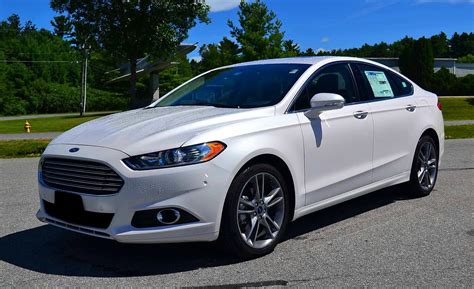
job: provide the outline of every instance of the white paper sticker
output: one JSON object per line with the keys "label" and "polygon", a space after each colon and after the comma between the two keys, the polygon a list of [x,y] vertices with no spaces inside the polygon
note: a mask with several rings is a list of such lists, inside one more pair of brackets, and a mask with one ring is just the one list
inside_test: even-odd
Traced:
{"label": "white paper sticker", "polygon": [[365,71],[365,74],[369,82],[375,97],[393,97],[394,95],[393,91],[387,78],[384,72],[382,71]]}

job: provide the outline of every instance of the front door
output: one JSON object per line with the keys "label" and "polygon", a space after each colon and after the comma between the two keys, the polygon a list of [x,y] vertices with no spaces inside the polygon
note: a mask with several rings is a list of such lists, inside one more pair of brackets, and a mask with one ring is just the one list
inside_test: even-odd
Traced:
{"label": "front door", "polygon": [[[370,184],[372,180],[373,126],[372,116],[368,104],[360,102],[349,65],[345,63],[339,63],[322,68],[313,76],[297,99],[294,108],[297,112],[304,140],[305,164],[306,204],[307,205],[322,201]],[[319,118],[310,120],[303,114],[309,107],[309,100],[314,94],[323,92],[336,93],[344,97],[347,104],[341,109],[322,112]]]}

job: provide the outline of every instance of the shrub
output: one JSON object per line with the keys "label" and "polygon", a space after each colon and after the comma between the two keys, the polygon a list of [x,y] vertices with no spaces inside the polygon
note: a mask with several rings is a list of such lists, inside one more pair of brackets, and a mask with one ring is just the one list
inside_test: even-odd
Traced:
{"label": "shrub", "polygon": [[432,84],[428,90],[432,91],[438,95],[443,96],[449,96],[453,95],[464,96],[470,96],[474,95],[474,75],[471,74],[463,77],[457,77],[449,72],[446,68],[442,68],[433,75]]}
{"label": "shrub", "polygon": [[[16,96],[8,95],[0,97],[0,114],[7,115],[11,115],[45,113],[52,113],[75,112],[80,110],[80,87],[72,87],[66,84],[52,83],[48,83],[41,79],[37,79],[30,84],[23,92],[26,98],[20,98]],[[92,88],[87,89],[87,111],[125,110],[127,106],[127,99],[122,93],[110,92]]]}

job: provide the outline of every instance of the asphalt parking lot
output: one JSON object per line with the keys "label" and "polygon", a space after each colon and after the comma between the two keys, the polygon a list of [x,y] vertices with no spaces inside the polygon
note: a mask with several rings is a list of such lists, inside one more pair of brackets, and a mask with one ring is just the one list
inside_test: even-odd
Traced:
{"label": "asphalt parking lot", "polygon": [[109,287],[123,286],[194,287],[214,287],[305,286],[328,287],[353,286],[394,287],[401,286],[452,287],[474,287],[474,139],[446,141],[446,151],[436,188],[429,197],[413,199],[400,187],[388,188],[304,217],[291,224],[284,240],[272,254],[258,259],[242,262],[231,258],[213,244],[129,245],[73,233],[40,222],[34,217],[38,207],[36,177],[37,159],[0,160],[0,287],[92,286]]}

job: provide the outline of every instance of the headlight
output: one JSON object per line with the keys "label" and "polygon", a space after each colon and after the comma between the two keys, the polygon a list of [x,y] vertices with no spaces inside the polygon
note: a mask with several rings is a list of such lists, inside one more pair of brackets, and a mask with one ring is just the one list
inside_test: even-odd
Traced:
{"label": "headlight", "polygon": [[155,169],[178,166],[194,164],[208,161],[212,159],[222,152],[226,147],[226,145],[220,142],[210,142],[201,144],[162,151],[136,156],[131,157],[123,160],[124,163],[133,170],[144,170]]}

